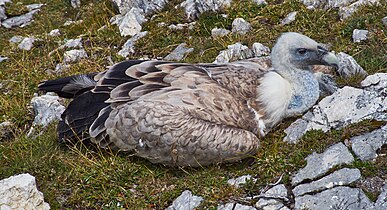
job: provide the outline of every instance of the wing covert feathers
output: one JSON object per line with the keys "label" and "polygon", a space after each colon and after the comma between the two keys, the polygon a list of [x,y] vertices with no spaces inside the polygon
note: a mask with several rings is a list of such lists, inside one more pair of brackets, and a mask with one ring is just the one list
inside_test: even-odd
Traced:
{"label": "wing covert feathers", "polygon": [[[54,90],[63,96],[71,96],[75,97],[66,110],[58,127],[60,139],[74,138],[85,133],[89,134],[92,142],[103,148],[109,147],[124,151],[130,151],[137,155],[148,159],[152,162],[169,165],[192,166],[206,165],[221,162],[233,162],[255,153],[259,145],[259,140],[256,135],[261,129],[262,122],[258,122],[257,110],[252,109],[248,102],[251,98],[256,97],[260,78],[266,70],[259,65],[247,61],[243,62],[220,65],[212,64],[187,64],[162,61],[125,61],[115,65],[108,70],[97,74],[87,74],[87,81],[82,79],[76,80],[72,77],[45,82],[40,86],[42,90]],[[64,88],[68,83],[77,84],[79,88]],[[260,109],[258,104],[255,108]],[[78,92],[83,89],[87,91]]]}

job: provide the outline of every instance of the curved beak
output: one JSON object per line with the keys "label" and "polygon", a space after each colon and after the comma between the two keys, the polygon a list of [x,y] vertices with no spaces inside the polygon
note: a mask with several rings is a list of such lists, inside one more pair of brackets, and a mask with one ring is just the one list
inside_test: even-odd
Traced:
{"label": "curved beak", "polygon": [[338,69],[339,65],[339,60],[334,53],[328,52],[324,54],[321,59],[322,63],[325,65],[331,66],[337,69]]}
{"label": "curved beak", "polygon": [[323,65],[332,66],[337,69],[338,69],[339,64],[339,60],[334,53],[330,52],[326,49],[324,47],[318,46],[318,53],[320,57],[320,60]]}

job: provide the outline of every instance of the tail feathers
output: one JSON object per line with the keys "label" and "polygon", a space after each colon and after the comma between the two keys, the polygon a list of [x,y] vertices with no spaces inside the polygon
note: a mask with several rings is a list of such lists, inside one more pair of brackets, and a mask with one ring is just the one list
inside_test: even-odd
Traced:
{"label": "tail feathers", "polygon": [[109,94],[94,93],[87,91],[77,96],[69,105],[65,111],[62,115],[62,120],[59,124],[57,128],[60,142],[76,140],[84,140],[84,136],[89,136],[82,134],[87,134],[92,123],[95,121],[99,114],[100,110],[104,109],[106,106],[110,105],[104,102],[109,98]]}
{"label": "tail feathers", "polygon": [[91,74],[76,75],[58,79],[45,81],[41,83],[40,83],[38,87],[40,91],[47,92],[53,92],[57,93],[60,97],[67,98],[74,98],[79,95],[85,92],[94,88],[97,82],[94,79],[94,75],[95,77],[96,73],[89,73]]}

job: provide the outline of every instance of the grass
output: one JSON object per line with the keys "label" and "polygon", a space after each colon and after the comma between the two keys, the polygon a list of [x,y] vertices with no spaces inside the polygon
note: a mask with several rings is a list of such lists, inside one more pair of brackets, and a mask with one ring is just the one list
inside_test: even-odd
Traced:
{"label": "grass", "polygon": [[[30,173],[36,177],[38,186],[53,209],[78,208],[103,209],[137,208],[142,209],[162,209],[168,206],[183,190],[188,189],[205,199],[202,208],[215,208],[219,203],[232,201],[246,195],[255,195],[269,183],[274,183],[282,174],[284,183],[289,186],[292,173],[306,164],[304,158],[314,152],[322,152],[332,144],[380,127],[381,122],[367,121],[336,131],[325,133],[318,131],[309,131],[298,145],[290,145],[281,141],[284,136],[283,130],[291,123],[292,119],[284,121],[262,140],[261,147],[257,154],[238,163],[207,166],[203,168],[171,168],[153,164],[145,160],[124,154],[87,148],[83,145],[66,146],[57,143],[54,123],[35,138],[26,137],[34,116],[29,103],[40,81],[73,74],[100,71],[110,64],[109,59],[115,62],[124,60],[116,54],[127,38],[120,36],[116,26],[110,25],[109,20],[116,12],[109,0],[91,1],[83,1],[80,9],[71,8],[69,1],[51,0],[40,0],[46,4],[34,17],[34,21],[28,27],[11,29],[0,28],[0,55],[10,57],[8,61],[0,63],[0,122],[7,121],[12,122],[11,135],[0,136],[0,179],[21,173]],[[157,23],[164,22],[168,25],[187,22],[183,10],[175,7],[182,0],[173,0],[152,20],[142,27],[150,33],[136,44],[137,52],[129,58],[137,58],[145,56],[152,58],[164,57],[183,41],[196,50],[185,58],[184,62],[212,62],[218,53],[229,45],[238,42],[251,46],[256,41],[271,47],[280,33],[287,31],[301,32],[323,43],[328,43],[334,51],[347,53],[353,56],[368,73],[387,72],[387,30],[380,20],[387,15],[387,6],[385,2],[377,6],[362,7],[356,14],[344,21],[339,21],[337,10],[307,10],[299,1],[270,1],[268,6],[258,6],[248,1],[234,1],[231,7],[222,12],[229,16],[225,18],[219,14],[205,13],[199,18],[193,30],[172,31],[164,27],[158,27]],[[55,65],[63,60],[63,50],[55,50],[67,39],[77,38],[82,35],[84,47],[90,58],[72,65],[70,69],[58,75],[49,70],[55,69]],[[252,24],[252,31],[245,35],[229,35],[214,40],[210,35],[211,29],[215,27],[231,28],[232,20],[237,17],[242,17]],[[387,160],[384,155],[373,162],[356,161],[351,167],[358,167],[364,176],[379,176],[386,179],[385,164]],[[34,36],[39,39],[31,51],[22,51],[8,41],[13,35]],[[244,188],[238,189],[229,186],[226,180],[248,173],[257,178],[257,182],[247,184]],[[7,15],[12,16],[21,14],[25,5],[36,2],[28,0],[21,0],[17,3],[7,4]],[[371,35],[368,40],[360,43],[353,43],[351,39],[354,28],[368,29]],[[298,11],[297,20],[286,26],[279,25],[280,20],[293,11]],[[345,79],[337,77],[339,85],[358,85],[362,78]],[[61,30],[61,37],[51,37],[46,34],[57,28]],[[62,24],[69,19],[84,21],[67,27]],[[105,29],[97,30],[105,25]]]}

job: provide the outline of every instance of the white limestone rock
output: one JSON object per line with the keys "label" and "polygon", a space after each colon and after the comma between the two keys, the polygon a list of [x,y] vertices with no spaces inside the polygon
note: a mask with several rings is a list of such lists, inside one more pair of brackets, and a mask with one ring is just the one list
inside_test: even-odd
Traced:
{"label": "white limestone rock", "polygon": [[79,38],[73,39],[69,39],[64,43],[66,44],[64,44],[59,47],[59,49],[68,48],[81,48],[83,47],[82,43],[82,39],[81,37]]}
{"label": "white limestone rock", "polygon": [[258,5],[267,5],[267,2],[264,0],[253,0],[254,3]]}
{"label": "white limestone rock", "polygon": [[10,40],[9,38],[9,42],[12,43],[19,43],[25,38],[22,36],[13,36]]}
{"label": "white limestone rock", "polygon": [[35,9],[37,10],[33,10],[25,14],[18,16],[9,18],[1,22],[2,26],[6,28],[20,27],[24,27],[30,24],[33,18],[33,15],[41,10],[39,9]]}
{"label": "white limestone rock", "polygon": [[292,12],[287,15],[283,20],[282,19],[280,24],[282,25],[286,25],[289,24],[294,21],[295,21],[297,13],[296,11],[294,12]]}
{"label": "white limestone rock", "polygon": [[161,11],[168,2],[168,0],[112,0],[112,2],[116,5],[119,10],[119,12],[123,15],[130,11],[132,8],[136,8],[141,10],[141,12],[144,16],[153,14],[159,11]]}
{"label": "white limestone rock", "polygon": [[66,70],[70,68],[70,65],[68,64],[64,64],[60,63],[56,65],[55,69],[55,73],[59,74],[66,71]]}
{"label": "white limestone rock", "polygon": [[310,210],[324,210],[347,209],[351,209],[355,210],[359,209],[373,209],[374,205],[368,198],[361,189],[341,186],[337,187],[312,195],[306,195],[295,198],[295,205],[294,209],[297,210],[309,209]]}
{"label": "white limestone rock", "polygon": [[220,11],[230,6],[232,0],[185,0],[178,6],[184,8],[187,18],[187,19],[191,19],[191,20],[199,17],[202,13],[210,11],[215,12]]}
{"label": "white limestone rock", "polygon": [[347,19],[349,17],[354,13],[357,11],[360,6],[367,5],[378,4],[379,2],[379,0],[359,0],[347,6],[341,7],[340,7],[339,11],[339,15],[341,20]]}
{"label": "white limestone rock", "polygon": [[382,146],[387,144],[387,125],[381,128],[365,134],[358,136],[354,137],[350,139],[352,150],[355,154],[360,160],[365,161],[374,160],[377,156],[377,150],[381,148]]}
{"label": "white limestone rock", "polygon": [[47,210],[51,208],[48,203],[44,202],[44,198],[42,193],[37,190],[36,186],[35,177],[34,177],[27,173],[28,174],[23,174],[17,175],[1,180],[0,181],[0,210],[17,209],[32,209]]}
{"label": "white limestone rock", "polygon": [[9,0],[0,0],[0,6],[3,6],[7,3],[11,3],[13,1]]}
{"label": "white limestone rock", "polygon": [[50,31],[48,35],[52,37],[58,36],[62,35],[61,34],[59,29],[54,29]]}
{"label": "white limestone rock", "polygon": [[300,2],[301,2],[309,9],[314,9],[319,8],[326,4],[326,0],[300,0]]}
{"label": "white limestone rock", "polygon": [[251,24],[247,22],[247,21],[242,18],[235,18],[232,23],[232,31],[233,33],[238,34],[244,35],[250,31],[251,29]]}
{"label": "white limestone rock", "polygon": [[0,63],[4,61],[10,59],[7,57],[0,56]]}
{"label": "white limestone rock", "polygon": [[272,199],[262,198],[258,200],[255,206],[259,209],[266,210],[289,210],[289,208],[285,206],[282,202],[276,199]]}
{"label": "white limestone rock", "polygon": [[34,10],[39,9],[47,4],[29,4],[31,5],[26,5],[26,8],[30,11]]}
{"label": "white limestone rock", "polygon": [[253,44],[252,49],[253,53],[255,57],[267,56],[270,55],[270,48],[260,43],[257,42]]}
{"label": "white limestone rock", "polygon": [[259,209],[269,210],[272,209],[281,209],[283,210],[288,209],[283,203],[283,202],[287,202],[289,201],[287,188],[282,183],[271,188],[265,192],[261,193],[258,197],[260,197],[261,198],[257,201],[256,206]]}
{"label": "white limestone rock", "polygon": [[367,40],[368,36],[367,38],[369,32],[368,31],[368,30],[355,29],[354,28],[353,33],[352,37],[354,43],[359,42],[366,40]]}
{"label": "white limestone rock", "polygon": [[129,55],[134,53],[135,51],[135,47],[134,47],[136,42],[140,39],[148,34],[148,32],[147,31],[141,32],[140,32],[129,39],[125,42],[122,48],[117,54],[123,57],[127,57]]}
{"label": "white limestone rock", "polygon": [[238,43],[233,44],[228,46],[228,49],[221,51],[214,61],[214,63],[227,63],[232,61],[245,59],[254,57],[253,56],[253,51],[246,46],[238,42]]}
{"label": "white limestone rock", "polygon": [[192,210],[199,206],[200,204],[203,200],[203,198],[199,196],[192,195],[192,192],[188,190],[185,190],[180,196],[173,201],[172,205],[171,205],[165,209],[168,210],[178,210],[176,209],[183,210]]}
{"label": "white limestone rock", "polygon": [[67,20],[63,25],[65,26],[69,26],[75,24],[79,24],[83,22],[83,20],[79,20],[75,21],[71,20]]}
{"label": "white limestone rock", "polygon": [[382,22],[384,26],[387,26],[387,16],[383,18],[382,17]]}
{"label": "white limestone rock", "polygon": [[185,29],[192,30],[196,24],[196,23],[194,20],[193,22],[180,24],[172,24],[168,26],[168,29],[173,30],[181,30]]}
{"label": "white limestone rock", "polygon": [[292,179],[292,185],[296,185],[305,180],[308,179],[312,180],[326,173],[330,169],[337,166],[344,164],[348,164],[354,161],[354,158],[345,145],[341,143],[338,143],[328,148],[327,150],[320,154],[314,153],[310,155],[306,158],[307,164],[304,168],[300,169],[294,176]]}
{"label": "white limestone rock", "polygon": [[341,52],[337,54],[337,58],[339,59],[339,65],[337,71],[340,75],[346,78],[357,75],[358,74],[363,76],[367,76],[367,72],[359,65],[353,57],[343,52]]}
{"label": "white limestone rock", "polygon": [[37,40],[33,37],[27,37],[25,38],[19,43],[18,47],[19,49],[28,51],[32,49],[33,45],[33,43]]}
{"label": "white limestone rock", "polygon": [[65,64],[72,63],[74,63],[84,58],[87,58],[88,56],[85,50],[83,49],[73,49],[75,50],[70,50],[65,52],[64,54],[64,58],[63,60]]}
{"label": "white limestone rock", "polygon": [[254,177],[253,179],[251,175],[245,175],[235,178],[230,179],[226,182],[230,185],[238,188],[247,183],[247,181],[252,180],[254,183],[256,180]]}
{"label": "white limestone rock", "polygon": [[379,73],[377,74],[368,76],[362,83],[363,89],[345,86],[329,96],[324,98],[300,119],[294,123],[287,129],[285,131],[288,135],[283,139],[287,142],[296,143],[300,137],[308,131],[321,129],[325,132],[331,129],[339,129],[348,125],[368,119],[387,121],[387,99],[385,95],[387,92],[387,73]]}
{"label": "white limestone rock", "polygon": [[0,23],[1,25],[1,21],[7,19],[6,13],[5,12],[5,8],[1,6],[0,7]]}
{"label": "white limestone rock", "polygon": [[142,24],[147,21],[141,10],[135,7],[128,12],[124,15],[117,15],[110,20],[112,24],[114,24],[118,25],[121,36],[133,36],[138,33],[142,30]]}
{"label": "white limestone rock", "polygon": [[183,59],[184,57],[185,56],[190,53],[193,52],[194,48],[188,48],[186,43],[181,43],[169,54],[165,57],[164,56],[164,60],[171,61],[179,61]]}
{"label": "white limestone rock", "polygon": [[31,100],[31,102],[35,116],[33,123],[34,126],[37,125],[44,127],[48,126],[53,121],[61,119],[61,114],[64,112],[65,108],[60,102],[60,98],[56,95],[52,93],[47,93],[47,94],[40,96],[35,95]]}
{"label": "white limestone rock", "polygon": [[79,0],[71,0],[71,2],[70,2],[72,7],[75,8],[79,8],[81,5],[81,1]]}
{"label": "white limestone rock", "polygon": [[325,9],[328,9],[339,8],[347,6],[356,1],[357,0],[327,0],[326,4]]}
{"label": "white limestone rock", "polygon": [[348,185],[360,179],[361,178],[361,174],[359,169],[354,169],[345,168],[338,170],[316,181],[309,183],[301,184],[297,186],[293,189],[293,194],[296,196],[300,196],[308,193],[317,192],[332,188],[337,186]]}
{"label": "white limestone rock", "polygon": [[251,206],[244,205],[237,203],[226,203],[228,204],[219,205],[217,208],[217,210],[255,210],[257,209]]}
{"label": "white limestone rock", "polygon": [[211,35],[213,38],[222,37],[223,37],[229,34],[230,32],[231,31],[223,28],[213,28],[211,31]]}
{"label": "white limestone rock", "polygon": [[387,182],[383,187],[382,191],[378,197],[377,201],[375,203],[375,210],[378,210],[387,209]]}

